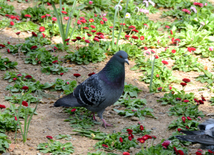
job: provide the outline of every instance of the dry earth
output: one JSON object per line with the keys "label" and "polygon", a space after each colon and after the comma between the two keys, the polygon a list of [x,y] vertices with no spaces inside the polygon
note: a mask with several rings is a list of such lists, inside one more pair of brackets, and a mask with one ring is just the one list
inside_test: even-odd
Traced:
{"label": "dry earth", "polygon": [[[31,123],[26,144],[21,143],[21,135],[19,132],[18,139],[19,139],[17,143],[14,142],[14,133],[12,132],[7,133],[15,146],[14,150],[10,151],[10,155],[34,155],[39,152],[36,148],[39,143],[47,142],[46,136],[48,135],[55,136],[59,134],[71,134],[73,129],[68,122],[63,121],[70,116],[62,111],[62,108],[56,108],[52,107],[53,103],[55,99],[48,100],[44,98],[44,103],[39,104],[37,111],[38,115],[34,115]],[[130,68],[134,66],[134,62],[132,60],[130,64],[126,66],[126,83],[135,85],[143,91],[139,95],[140,98],[146,98],[148,107],[152,108],[157,119],[150,118],[146,117],[145,120],[139,120],[146,129],[152,129],[152,135],[156,136],[155,144],[159,143],[161,139],[169,137],[173,131],[167,129],[170,122],[177,117],[169,117],[167,113],[170,106],[161,106],[156,100],[164,95],[164,93],[149,94],[148,87],[149,86],[139,81],[139,76],[143,74],[140,72],[131,71]],[[56,75],[48,75],[41,73],[40,66],[35,66],[24,63],[22,58],[8,54],[5,49],[1,49],[0,54],[4,57],[8,57],[10,60],[19,62],[16,71],[19,73],[27,73],[33,75],[36,80],[40,80],[41,83],[50,82],[54,82],[56,78],[76,80],[72,73],[80,73],[82,76],[77,80],[80,82],[84,81],[87,77],[88,73],[94,72],[97,73],[104,67],[107,61],[95,64],[84,65],[64,64],[66,66],[71,66],[72,70],[62,76]],[[108,133],[112,133],[130,125],[137,124],[137,120],[130,118],[125,118],[116,114],[113,110],[113,106],[107,108],[104,113],[104,117],[107,121],[113,123],[114,127],[103,128],[101,125],[96,125],[93,129]],[[210,94],[209,90],[201,91],[197,90],[206,85],[194,80],[200,73],[193,72],[183,73],[185,72],[174,71],[173,74],[179,79],[186,78],[190,78],[192,82],[187,86],[186,91],[195,93],[198,98],[203,94],[206,99],[210,99],[213,94]],[[89,152],[95,152],[93,147],[97,141],[76,135],[72,135],[72,139],[70,140],[75,148],[74,155],[85,155]],[[8,41],[12,44],[16,44],[20,42],[24,42],[24,38],[30,36],[31,34],[23,31],[20,36],[20,41],[17,37],[14,30],[7,28],[0,32],[0,43],[4,43]],[[10,93],[4,90],[8,84],[5,80],[1,79],[0,82],[0,103],[9,107],[9,102],[5,101],[4,97],[10,95]],[[199,109],[201,110],[206,114],[214,114],[214,107],[210,106],[208,101],[204,105],[200,105]],[[23,3],[9,2],[7,3],[15,6],[17,12],[28,7],[34,5],[31,3]],[[200,62],[209,67],[210,71],[213,64],[206,59],[200,59]],[[160,19],[160,12],[154,15],[150,15],[151,20],[156,21]],[[191,152],[197,151],[198,145],[193,145],[189,147]],[[132,149],[130,154],[135,154],[138,150]],[[174,84],[173,86],[177,88],[182,89],[180,85]],[[3,77],[5,71],[0,71],[0,76]],[[157,49],[156,52],[159,52],[164,49]],[[64,55],[65,53],[60,52],[59,55]],[[57,99],[59,94],[55,93]],[[209,118],[207,117],[202,120]]]}

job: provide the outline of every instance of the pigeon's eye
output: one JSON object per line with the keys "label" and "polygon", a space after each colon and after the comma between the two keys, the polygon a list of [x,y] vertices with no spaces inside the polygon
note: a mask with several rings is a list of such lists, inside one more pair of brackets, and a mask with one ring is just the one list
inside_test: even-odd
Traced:
{"label": "pigeon's eye", "polygon": [[120,54],[120,58],[124,58],[121,56]]}

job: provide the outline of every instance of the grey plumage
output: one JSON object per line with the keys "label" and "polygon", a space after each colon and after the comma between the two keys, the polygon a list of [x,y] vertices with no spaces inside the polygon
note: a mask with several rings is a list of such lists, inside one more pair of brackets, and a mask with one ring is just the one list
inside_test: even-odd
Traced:
{"label": "grey plumage", "polygon": [[115,103],[120,97],[123,92],[124,88],[125,72],[124,62],[128,63],[128,56],[126,52],[122,51],[118,51],[109,61],[103,69],[98,73],[91,76],[82,83],[76,87],[76,88],[73,93],[70,94],[64,97],[59,99],[55,102],[54,106],[59,107],[59,106],[72,107],[84,107],[93,112],[93,115],[96,111],[98,115],[102,120],[106,129],[106,126],[110,126],[112,125],[106,123],[102,116],[105,109],[107,107]]}
{"label": "grey plumage", "polygon": [[179,132],[182,132],[186,134],[187,135],[179,135],[175,137],[179,139],[179,140],[190,141],[190,142],[197,143],[201,144],[201,148],[204,149],[209,149],[213,151],[214,151],[214,119],[211,118],[198,125],[199,131],[186,131],[182,130]]}

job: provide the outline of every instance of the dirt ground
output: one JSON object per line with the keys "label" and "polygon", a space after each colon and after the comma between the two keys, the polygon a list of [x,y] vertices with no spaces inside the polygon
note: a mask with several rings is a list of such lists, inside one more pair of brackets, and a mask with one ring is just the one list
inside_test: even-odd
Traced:
{"label": "dirt ground", "polygon": [[[167,128],[170,122],[174,120],[177,117],[169,117],[167,113],[170,106],[161,106],[156,100],[163,96],[165,93],[160,93],[150,94],[148,90],[148,85],[139,81],[139,76],[143,74],[141,72],[131,71],[130,68],[134,66],[134,62],[131,60],[130,65],[126,65],[126,83],[134,85],[143,91],[139,95],[140,98],[146,98],[148,107],[152,108],[157,119],[145,117],[145,120],[138,120],[131,118],[125,118],[116,114],[113,110],[113,106],[107,108],[103,116],[107,121],[113,123],[114,127],[103,128],[100,124],[91,129],[97,130],[98,129],[103,132],[112,133],[115,131],[119,131],[125,127],[135,124],[139,121],[147,129],[152,129],[151,134],[157,137],[154,144],[159,143],[163,138],[167,139],[174,130],[168,130]],[[69,117],[69,114],[62,112],[62,108],[57,108],[53,107],[53,103],[57,100],[53,99],[49,100],[44,99],[44,103],[39,104],[37,111],[38,115],[34,115],[30,125],[27,142],[24,145],[21,141],[22,138],[19,132],[17,144],[14,141],[14,133],[12,132],[7,133],[7,134],[15,147],[10,153],[12,155],[35,155],[40,152],[36,148],[40,142],[47,142],[47,135],[55,136],[59,134],[73,134],[73,128],[69,126],[69,122],[65,122],[63,121]],[[36,80],[40,80],[41,83],[50,82],[54,82],[56,78],[75,80],[74,73],[80,73],[82,76],[77,80],[80,82],[84,81],[87,77],[88,73],[94,72],[97,73],[104,67],[109,58],[103,62],[95,64],[84,65],[64,64],[64,66],[69,66],[73,68],[62,76],[58,75],[47,75],[40,72],[40,66],[35,66],[28,64],[24,64],[23,59],[7,53],[5,49],[0,49],[0,55],[3,57],[7,57],[12,61],[17,61],[18,65],[16,71],[20,73],[27,73],[33,75]],[[183,78],[190,78],[192,82],[187,86],[186,91],[195,93],[197,98],[203,94],[206,99],[210,99],[213,94],[210,94],[209,90],[205,89],[204,91],[197,91],[200,88],[206,85],[194,80],[201,73],[191,72],[186,73],[177,71],[173,71],[174,76],[181,80]],[[97,141],[77,135],[72,135],[72,139],[70,141],[75,148],[74,155],[85,155],[89,152],[95,152],[93,147]],[[24,42],[24,38],[30,36],[32,33],[22,32],[20,35],[20,42],[15,33],[12,29],[7,28],[0,32],[0,44],[9,41],[13,44]],[[10,95],[10,93],[4,90],[8,84],[5,80],[0,79],[0,103],[9,107],[9,102],[4,100],[4,97]],[[200,105],[200,110],[210,117],[214,114],[214,107],[210,106],[207,100],[204,105]],[[24,3],[8,2],[11,6],[11,4],[15,6],[17,12],[28,7],[34,5],[31,3]],[[207,66],[212,66],[212,63],[205,59],[200,59],[200,62]],[[193,145],[189,147],[191,152],[197,151],[198,145]],[[160,20],[160,13],[156,15],[152,15],[151,20]],[[140,150],[131,149],[133,155]],[[0,71],[1,79],[3,76],[6,71]],[[172,85],[177,88],[182,89],[180,85]],[[56,98],[58,98],[59,94],[55,93]],[[64,55],[67,53],[59,53],[59,55]],[[158,49],[157,53],[164,49]],[[203,120],[208,119],[207,115]],[[102,121],[98,119],[99,122]],[[208,69],[211,70],[211,67]]]}

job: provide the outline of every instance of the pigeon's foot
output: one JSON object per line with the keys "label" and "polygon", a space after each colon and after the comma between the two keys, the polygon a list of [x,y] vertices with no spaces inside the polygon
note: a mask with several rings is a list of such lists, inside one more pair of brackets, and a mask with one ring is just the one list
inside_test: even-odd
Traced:
{"label": "pigeon's foot", "polygon": [[95,118],[95,112],[90,113],[93,114],[93,120],[96,121],[98,120]]}
{"label": "pigeon's foot", "polygon": [[105,120],[104,119],[100,119],[103,121],[103,125],[105,128],[109,126],[114,126],[111,124],[107,124]]}

